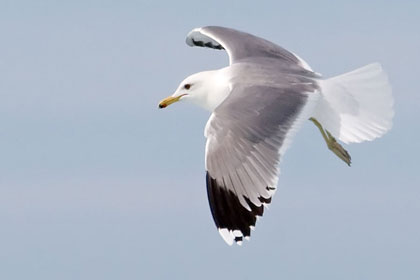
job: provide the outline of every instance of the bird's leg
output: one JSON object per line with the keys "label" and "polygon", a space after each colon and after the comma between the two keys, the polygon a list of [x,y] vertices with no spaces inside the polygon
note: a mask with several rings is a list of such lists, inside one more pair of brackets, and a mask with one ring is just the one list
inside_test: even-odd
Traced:
{"label": "bird's leg", "polygon": [[309,120],[311,121],[317,126],[321,133],[326,143],[328,148],[342,160],[349,166],[350,166],[351,162],[351,157],[349,153],[341,146],[331,134],[328,130],[324,130],[322,126],[316,119],[311,117]]}

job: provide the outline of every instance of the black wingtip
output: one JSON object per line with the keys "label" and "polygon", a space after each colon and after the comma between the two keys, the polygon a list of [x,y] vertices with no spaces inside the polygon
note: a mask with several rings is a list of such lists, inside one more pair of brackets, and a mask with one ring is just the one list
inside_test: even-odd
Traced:
{"label": "black wingtip", "polygon": [[[244,207],[235,193],[227,188],[226,186],[218,184],[217,180],[215,179],[207,172],[206,174],[207,190],[210,208],[214,221],[218,229],[224,228],[230,231],[240,231],[243,236],[235,236],[234,239],[237,243],[242,241],[244,237],[249,237],[251,234],[251,226],[255,226],[257,220],[257,216],[263,216],[264,210],[264,205],[256,206],[246,197],[243,198],[247,203],[251,211]],[[267,198],[260,197],[260,202],[269,203],[271,202],[271,198]]]}

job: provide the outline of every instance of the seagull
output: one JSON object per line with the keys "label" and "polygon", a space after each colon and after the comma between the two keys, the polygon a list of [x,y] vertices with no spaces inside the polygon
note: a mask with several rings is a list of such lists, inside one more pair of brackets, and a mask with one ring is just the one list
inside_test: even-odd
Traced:
{"label": "seagull", "polygon": [[329,149],[350,167],[351,159],[349,154],[338,141],[347,144],[373,140],[384,135],[391,127],[394,114],[391,88],[386,74],[379,63],[374,63],[332,78],[324,78],[297,55],[269,41],[250,34],[229,28],[214,26],[193,29],[187,36],[186,42],[189,46],[209,48],[226,51],[229,57],[229,66],[216,70],[200,72],[187,77],[179,86],[173,95],[162,100],[159,104],[159,108],[164,108],[176,102],[187,101],[202,107],[212,113],[205,127],[204,135],[207,139],[205,151],[206,186],[211,212],[218,231],[227,244],[231,245],[235,242],[240,246],[245,238],[248,241],[258,218],[262,216],[265,208],[270,204],[277,187],[280,160],[303,122],[308,119],[318,128]]}

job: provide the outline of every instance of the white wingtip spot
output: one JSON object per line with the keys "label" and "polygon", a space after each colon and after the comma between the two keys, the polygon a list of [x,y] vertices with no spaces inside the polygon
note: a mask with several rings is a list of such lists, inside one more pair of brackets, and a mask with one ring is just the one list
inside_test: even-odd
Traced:
{"label": "white wingtip spot", "polygon": [[201,28],[196,28],[192,30],[187,34],[186,41],[187,45],[192,46],[194,46],[193,39],[196,34],[201,34]]}
{"label": "white wingtip spot", "polygon": [[239,230],[235,230],[232,232],[235,237],[239,237],[243,236],[242,232]]}
{"label": "white wingtip spot", "polygon": [[221,235],[225,242],[230,246],[232,245],[234,240],[234,236],[233,236],[232,232],[225,228],[222,228],[218,230],[220,235]]}
{"label": "white wingtip spot", "polygon": [[187,34],[186,41],[187,45],[191,46],[191,47],[199,45],[199,46],[203,46],[220,49],[223,49],[223,46],[214,38],[210,35],[205,33],[202,28],[195,28]]}

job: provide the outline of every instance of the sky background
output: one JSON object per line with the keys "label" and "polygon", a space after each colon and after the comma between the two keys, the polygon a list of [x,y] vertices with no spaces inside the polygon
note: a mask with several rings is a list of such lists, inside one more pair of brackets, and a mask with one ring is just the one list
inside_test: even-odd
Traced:
{"label": "sky background", "polygon": [[[410,1],[80,1],[0,1],[0,279],[269,279],[420,279],[420,198],[419,130],[420,1]],[[396,115],[393,129],[384,137],[373,142],[346,146],[353,158],[353,166],[349,168],[327,149],[316,127],[307,122],[282,161],[279,188],[269,209],[258,223],[250,241],[241,246],[227,246],[216,231],[208,205],[205,186],[203,129],[210,113],[188,104],[177,104],[165,110],[157,110],[158,101],[173,93],[179,82],[191,73],[224,67],[229,62],[225,52],[186,46],[184,37],[193,28],[206,25],[222,25],[246,31],[268,39],[296,53],[326,77],[337,75],[376,61],[381,62],[388,73],[393,88]]]}

